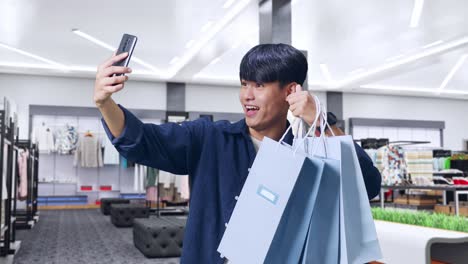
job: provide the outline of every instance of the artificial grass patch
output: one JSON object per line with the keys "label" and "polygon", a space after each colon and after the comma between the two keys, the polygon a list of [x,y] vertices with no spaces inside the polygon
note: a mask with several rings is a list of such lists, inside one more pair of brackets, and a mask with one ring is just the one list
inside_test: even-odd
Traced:
{"label": "artificial grass patch", "polygon": [[379,220],[400,223],[441,229],[464,232],[468,232],[468,219],[464,217],[456,216],[451,216],[442,214],[423,212],[412,212],[393,210],[377,208],[372,208],[373,216],[375,220]]}

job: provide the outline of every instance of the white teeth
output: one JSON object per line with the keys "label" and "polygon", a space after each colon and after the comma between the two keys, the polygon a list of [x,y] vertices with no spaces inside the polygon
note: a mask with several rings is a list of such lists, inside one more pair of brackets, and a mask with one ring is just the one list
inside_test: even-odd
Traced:
{"label": "white teeth", "polygon": [[248,110],[258,110],[259,108],[255,106],[253,106],[247,105],[246,108]]}

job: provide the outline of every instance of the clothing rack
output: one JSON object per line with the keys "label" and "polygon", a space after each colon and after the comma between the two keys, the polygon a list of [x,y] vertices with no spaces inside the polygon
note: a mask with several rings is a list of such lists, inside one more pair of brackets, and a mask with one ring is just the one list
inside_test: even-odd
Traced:
{"label": "clothing rack", "polygon": [[[0,188],[0,197],[2,201],[0,204],[0,219],[4,220],[1,227],[0,252],[0,256],[5,257],[11,254],[15,254],[19,248],[20,242],[15,240],[16,238],[16,225],[15,227],[16,217],[12,216],[12,211],[15,209],[16,205],[14,204],[12,209],[12,202],[16,202],[17,181],[12,182],[17,168],[16,163],[16,156],[14,156],[15,150],[14,142],[17,137],[17,130],[16,125],[12,118],[8,117],[6,110],[1,110],[0,113],[0,184],[2,185]],[[6,195],[6,199],[3,199],[4,195],[3,185],[5,180],[7,194]],[[5,162],[4,162],[6,158],[6,168],[4,168]],[[15,185],[12,189],[12,183]]]}
{"label": "clothing rack", "polygon": [[[29,140],[16,140],[15,145],[20,149],[26,149],[29,151],[29,155],[27,165],[27,188],[26,209],[16,212],[17,221],[16,222],[16,227],[19,229],[31,229],[34,225],[39,219],[37,208],[38,186],[38,170],[39,152],[37,144],[33,143]],[[16,178],[19,179],[19,171],[17,171]]]}

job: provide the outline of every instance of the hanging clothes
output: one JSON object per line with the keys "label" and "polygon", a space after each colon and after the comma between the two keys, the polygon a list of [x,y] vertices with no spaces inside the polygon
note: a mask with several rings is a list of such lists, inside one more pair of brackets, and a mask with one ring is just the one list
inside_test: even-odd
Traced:
{"label": "hanging clothes", "polygon": [[159,170],[154,168],[148,167],[147,168],[145,186],[146,188],[154,186],[157,186],[157,183],[159,174]]}
{"label": "hanging clothes", "polygon": [[27,198],[28,190],[28,176],[27,171],[29,155],[29,151],[25,150],[20,153],[18,160],[18,172],[19,176],[18,193],[18,199],[22,201],[26,199]]}
{"label": "hanging clothes", "polygon": [[54,142],[53,131],[43,123],[42,122],[42,126],[34,127],[32,137],[33,142],[38,142],[39,152],[48,154],[55,151],[55,146]]}
{"label": "hanging clothes", "polygon": [[169,188],[171,183],[174,183],[175,179],[175,175],[168,172],[164,171],[161,170],[159,174],[159,183],[163,185],[164,188]]}
{"label": "hanging clothes", "polygon": [[[3,152],[4,154],[2,158],[3,158],[3,173],[2,190],[2,200],[3,200],[7,199],[8,195],[8,192],[6,182],[7,168],[8,162],[7,155],[8,149],[8,145],[4,145],[4,149]],[[2,208],[3,210],[3,205]],[[2,216],[4,215],[3,213]],[[3,220],[3,217],[2,218]]]}
{"label": "hanging clothes", "polygon": [[92,168],[101,167],[103,166],[102,151],[101,145],[97,137],[91,135],[91,136],[86,135],[81,137],[78,144],[76,151],[75,150],[74,166],[77,166],[78,163],[80,163],[81,167]]}
{"label": "hanging clothes", "polygon": [[121,168],[126,169],[128,168],[127,159],[120,155],[121,163]]}
{"label": "hanging clothes", "polygon": [[56,129],[55,134],[55,148],[58,154],[67,155],[72,154],[72,153],[76,148],[78,141],[78,132],[77,132],[75,127],[67,124],[66,126]]}
{"label": "hanging clothes", "polygon": [[146,170],[147,170],[146,166],[138,164],[135,164],[134,171],[134,191],[138,193],[144,193],[145,191],[145,186]]}
{"label": "hanging clothes", "polygon": [[175,187],[178,193],[180,193],[180,198],[183,199],[189,199],[190,194],[189,189],[189,176],[187,175],[176,175],[175,180]]}
{"label": "hanging clothes", "polygon": [[146,200],[149,201],[153,202],[157,202],[158,191],[156,186],[151,186],[146,188]]}
{"label": "hanging clothes", "polygon": [[103,163],[109,165],[115,165],[119,164],[119,159],[120,155],[113,145],[111,141],[106,137],[104,140],[104,156]]}

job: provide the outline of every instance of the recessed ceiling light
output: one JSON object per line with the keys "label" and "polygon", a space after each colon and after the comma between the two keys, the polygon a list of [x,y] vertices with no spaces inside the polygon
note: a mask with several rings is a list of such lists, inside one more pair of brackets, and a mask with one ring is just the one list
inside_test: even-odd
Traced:
{"label": "recessed ceiling light", "polygon": [[[117,50],[118,49],[88,34],[83,32],[78,29],[72,29],[72,32],[79,36],[92,42],[104,48],[113,52]],[[163,76],[166,75],[166,74],[152,65],[133,55],[132,56],[131,61],[136,63],[150,70],[155,74]]]}
{"label": "recessed ceiling light", "polygon": [[57,67],[65,67],[65,65],[59,63],[45,58],[26,51],[13,47],[3,43],[0,43],[0,47],[4,48],[22,55],[38,60],[44,62],[48,64],[54,65]]}
{"label": "recessed ceiling light", "polygon": [[226,9],[228,8],[231,7],[231,5],[236,1],[234,0],[228,0],[224,3],[223,8]]}
{"label": "recessed ceiling light", "polygon": [[447,75],[443,81],[441,85],[438,90],[439,94],[442,90],[444,90],[447,85],[454,76],[459,69],[460,69],[467,58],[468,56],[468,54],[464,54],[466,55],[461,56],[455,65]]}
{"label": "recessed ceiling light", "polygon": [[333,81],[333,80],[331,76],[330,72],[327,65],[325,64],[320,64],[320,67],[322,74],[326,80],[330,82]]}
{"label": "recessed ceiling light", "polygon": [[414,0],[414,4],[411,18],[410,25],[411,28],[415,28],[418,27],[422,12],[424,4],[424,0]]}

